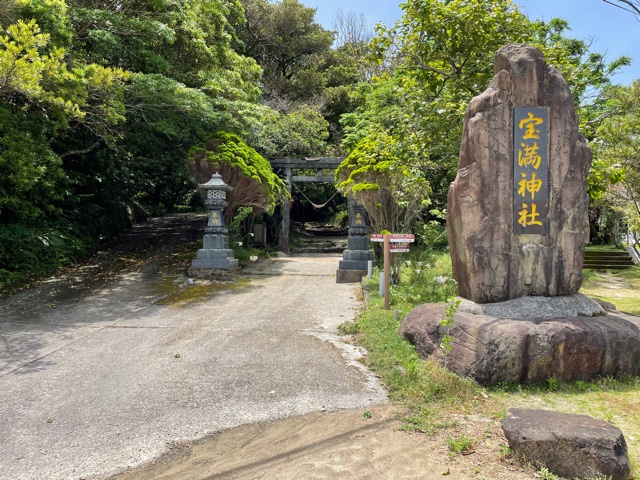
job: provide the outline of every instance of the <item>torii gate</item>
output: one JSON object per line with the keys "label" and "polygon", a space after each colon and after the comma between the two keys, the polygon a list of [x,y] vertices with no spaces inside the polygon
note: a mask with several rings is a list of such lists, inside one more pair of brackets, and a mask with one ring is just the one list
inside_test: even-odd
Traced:
{"label": "torii gate", "polygon": [[[339,267],[336,274],[336,283],[350,283],[359,282],[363,273],[366,273],[368,261],[373,259],[373,253],[369,248],[369,239],[367,235],[366,214],[363,208],[351,199],[348,199],[349,225],[349,234],[347,250],[343,251],[343,260],[339,262]],[[325,176],[323,170],[335,170],[345,158],[337,157],[321,157],[319,158],[282,158],[269,160],[273,169],[284,169],[286,188],[291,195],[293,182],[316,182],[335,183],[334,176]],[[290,202],[285,202],[282,209],[282,219],[279,242],[279,250],[288,253],[289,249],[290,227]],[[316,169],[316,176],[301,176],[292,174],[295,169]]]}
{"label": "torii gate", "polygon": [[[293,182],[314,182],[335,183],[334,176],[330,176],[324,175],[324,170],[335,170],[345,158],[337,157],[320,157],[318,158],[281,158],[269,160],[273,169],[283,169],[285,174],[285,183],[288,191],[291,195]],[[282,220],[279,238],[279,250],[288,253],[289,251],[290,229],[290,204],[286,201],[282,208]],[[306,176],[294,175],[295,169],[316,169],[316,176]]]}

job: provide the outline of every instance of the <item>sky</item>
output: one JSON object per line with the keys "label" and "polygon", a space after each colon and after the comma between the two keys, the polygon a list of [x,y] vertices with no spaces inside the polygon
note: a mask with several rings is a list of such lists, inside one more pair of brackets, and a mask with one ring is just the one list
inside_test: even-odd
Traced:
{"label": "sky", "polygon": [[[625,68],[613,79],[614,83],[629,84],[634,80],[640,78],[640,21],[635,16],[601,0],[514,0],[530,18],[546,20],[556,17],[561,17],[568,21],[571,28],[568,36],[587,41],[594,41],[592,50],[606,54],[606,58],[612,60],[622,55],[632,57],[632,65]],[[336,12],[341,10],[345,13],[352,11],[358,14],[363,14],[365,18],[372,26],[379,22],[390,26],[403,15],[397,0],[299,0],[305,5],[316,8],[316,21],[329,29]],[[617,4],[617,0],[609,0]]]}

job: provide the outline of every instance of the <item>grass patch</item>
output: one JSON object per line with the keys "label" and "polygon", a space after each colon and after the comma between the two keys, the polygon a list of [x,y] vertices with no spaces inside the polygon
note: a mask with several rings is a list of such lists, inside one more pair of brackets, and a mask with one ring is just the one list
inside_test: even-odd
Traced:
{"label": "grass patch", "polygon": [[361,342],[369,352],[367,364],[378,373],[382,382],[388,388],[391,399],[406,404],[410,411],[405,419],[407,428],[430,433],[442,423],[448,414],[473,411],[481,402],[481,387],[471,380],[462,378],[452,373],[432,360],[424,360],[419,357],[410,343],[398,335],[397,331],[400,325],[400,319],[396,320],[392,310],[384,310],[382,298],[371,296],[369,309],[360,315],[355,325],[349,324],[343,329],[352,332],[357,331]]}
{"label": "grass patch", "polygon": [[230,242],[230,248],[232,248],[234,253],[234,258],[238,259],[240,266],[245,266],[250,263],[255,259],[259,258],[264,259],[270,258],[271,254],[269,250],[262,248],[258,248],[244,242],[240,246],[238,242]]}
{"label": "grass patch", "polygon": [[[474,432],[470,435],[457,420],[463,417],[483,417],[497,423],[509,407],[545,409],[584,414],[610,422],[624,432],[628,446],[633,478],[640,478],[640,395],[640,379],[636,377],[623,380],[607,377],[588,382],[582,381],[564,383],[552,378],[538,386],[516,385],[500,385],[486,390],[471,380],[459,377],[432,360],[423,360],[416,353],[414,347],[397,334],[402,318],[413,308],[421,303],[444,302],[455,293],[455,283],[451,279],[451,267],[448,252],[432,253],[413,256],[410,262],[403,262],[400,285],[391,288],[391,310],[383,310],[383,299],[378,296],[378,275],[368,280],[366,286],[369,297],[368,306],[355,321],[344,324],[340,329],[342,333],[355,335],[369,353],[366,362],[376,372],[389,391],[390,398],[409,407],[405,419],[405,428],[430,433],[446,428],[448,436],[445,440],[451,453],[458,454],[464,444],[473,444]],[[619,309],[640,315],[640,268],[637,267],[614,274],[602,274],[584,270],[583,293],[614,303]],[[509,449],[504,445],[496,445],[495,458],[508,457]],[[394,310],[398,310],[398,319],[394,319]]]}
{"label": "grass patch", "polygon": [[621,245],[617,246],[613,245],[590,245],[585,247],[586,251],[625,251],[625,248]]}
{"label": "grass patch", "polygon": [[487,390],[492,400],[502,405],[504,411],[511,407],[550,410],[589,415],[597,419],[604,420],[621,429],[625,436],[632,469],[630,478],[640,478],[640,469],[638,463],[640,459],[640,378],[634,377],[619,380],[612,377],[603,377],[590,382],[578,381],[569,383],[557,382],[547,382],[539,386],[501,385]]}
{"label": "grass patch", "polygon": [[635,266],[631,268],[614,272],[594,272],[587,270],[583,270],[583,284],[580,292],[590,297],[605,301],[614,304],[618,310],[636,315],[640,315],[640,276],[640,266]]}
{"label": "grass patch", "polygon": [[461,435],[457,437],[447,437],[445,441],[449,449],[450,456],[454,456],[460,454],[464,454],[472,451],[475,441],[471,438],[465,435]]}
{"label": "grass patch", "polygon": [[[397,334],[402,318],[417,304],[429,302],[443,302],[455,293],[455,283],[451,279],[451,265],[448,252],[431,253],[428,258],[404,263],[401,269],[401,281],[399,286],[393,286],[391,293],[391,310],[384,310],[384,301],[378,294],[378,274],[368,280],[366,287],[369,294],[369,306],[355,321],[344,324],[340,329],[343,333],[356,334],[369,353],[367,360],[368,365],[377,372],[388,390],[391,398],[406,405],[410,409],[405,419],[406,428],[431,433],[436,429],[449,424],[445,419],[449,414],[471,412],[487,401],[481,393],[482,388],[473,381],[459,377],[432,360],[423,360],[417,354],[413,346]],[[398,319],[393,318],[395,309],[399,312]]]}

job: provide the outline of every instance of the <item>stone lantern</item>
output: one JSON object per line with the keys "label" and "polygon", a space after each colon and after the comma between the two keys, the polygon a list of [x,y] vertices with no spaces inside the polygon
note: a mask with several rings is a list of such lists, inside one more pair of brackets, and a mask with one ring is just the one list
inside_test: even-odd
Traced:
{"label": "stone lantern", "polygon": [[202,249],[198,250],[196,259],[192,261],[192,265],[189,271],[190,275],[201,277],[216,275],[216,270],[237,270],[239,261],[233,257],[233,250],[229,248],[228,230],[224,223],[223,213],[227,203],[226,198],[227,192],[231,192],[233,188],[225,183],[219,173],[215,173],[207,183],[198,186],[205,191],[205,204],[209,211]]}

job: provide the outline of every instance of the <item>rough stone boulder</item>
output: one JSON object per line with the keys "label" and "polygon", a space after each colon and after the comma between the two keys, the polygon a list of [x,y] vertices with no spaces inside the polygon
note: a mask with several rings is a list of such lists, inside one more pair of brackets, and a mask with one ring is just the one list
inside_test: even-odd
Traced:
{"label": "rough stone boulder", "polygon": [[539,467],[544,466],[557,475],[573,479],[607,478],[613,480],[626,480],[630,474],[630,467],[627,452],[627,447],[622,431],[606,422],[594,419],[588,416],[540,410],[530,410],[511,408],[507,412],[502,424],[505,435],[516,456]]}
{"label": "rough stone boulder", "polygon": [[[526,45],[512,44],[502,48],[495,55],[495,76],[485,92],[471,100],[466,113],[457,175],[448,192],[447,227],[454,272],[460,295],[478,303],[497,302],[524,296],[556,296],[577,293],[581,285],[584,247],[588,239],[588,200],[586,180],[591,161],[591,153],[586,140],[578,131],[578,122],[569,88],[557,69],[547,66],[542,51]],[[514,160],[514,111],[516,107],[548,107],[548,179],[548,212],[545,218],[548,233],[535,235],[514,233]]]}
{"label": "rough stone boulder", "polygon": [[[414,345],[419,355],[424,358],[432,356],[443,363],[442,337],[448,333],[453,337],[452,347],[446,362],[447,368],[459,375],[472,378],[484,385],[494,385],[501,382],[514,383],[540,383],[549,378],[565,381],[587,380],[600,376],[614,376],[637,375],[640,364],[640,317],[613,311],[606,316],[579,316],[575,311],[567,310],[572,316],[563,316],[556,311],[557,317],[543,317],[544,309],[538,309],[541,315],[524,318],[516,311],[509,317],[508,312],[502,311],[505,317],[459,311],[455,314],[452,327],[444,327],[439,324],[445,316],[445,304],[425,304],[417,307],[407,314],[400,327],[399,333]],[[476,305],[479,309],[485,305]]]}

